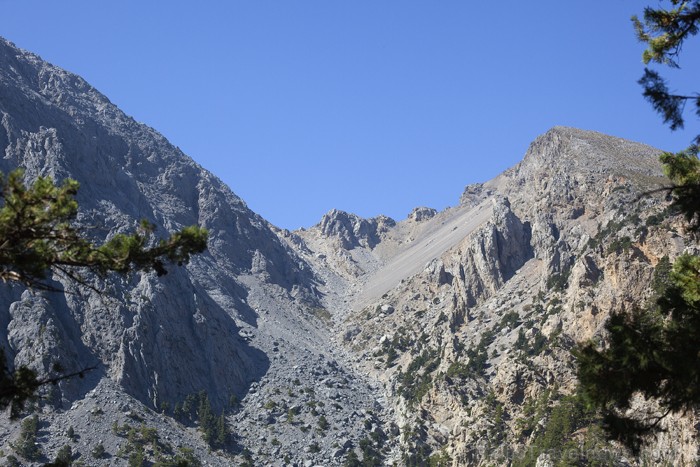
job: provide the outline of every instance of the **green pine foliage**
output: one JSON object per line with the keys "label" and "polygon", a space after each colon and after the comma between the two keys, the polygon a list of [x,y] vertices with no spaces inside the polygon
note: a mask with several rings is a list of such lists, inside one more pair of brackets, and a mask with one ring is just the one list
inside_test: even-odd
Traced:
{"label": "green pine foliage", "polygon": [[321,415],[318,420],[317,425],[318,423],[318,428],[321,433],[325,433],[330,428],[330,424],[325,416],[326,415]]}
{"label": "green pine foliage", "polygon": [[402,465],[409,467],[421,467],[429,465],[432,450],[426,443],[421,443],[413,447],[407,452],[402,453]]}
{"label": "green pine foliage", "polygon": [[53,290],[53,286],[46,282],[48,271],[56,271],[80,281],[79,270],[86,270],[104,275],[112,271],[124,274],[130,271],[151,269],[162,275],[167,273],[165,262],[181,265],[189,261],[192,254],[199,253],[205,249],[208,237],[206,230],[196,226],[187,227],[165,239],[155,242],[152,237],[154,227],[146,221],[142,221],[139,230],[131,235],[117,234],[102,245],[95,245],[73,224],[78,212],[78,202],[74,199],[80,185],[74,180],[66,179],[59,187],[49,177],[39,177],[29,186],[25,186],[23,170],[15,170],[7,176],[0,177],[0,196],[3,201],[0,213],[0,280],[18,282],[30,287]]}
{"label": "green pine foliage", "polygon": [[[700,406],[700,257],[685,254],[677,260],[670,275],[670,285],[660,297],[655,306],[628,314],[613,313],[606,326],[609,344],[601,350],[592,342],[578,350],[579,370],[579,379],[586,395],[594,403],[608,410],[607,425],[613,435],[637,450],[640,446],[640,436],[655,429],[662,418],[668,413],[694,409]],[[641,421],[621,415],[628,408],[632,397],[639,392],[645,397],[657,400],[665,412]]]}
{"label": "green pine foliage", "polygon": [[698,146],[694,145],[686,150],[675,154],[669,153],[664,153],[661,157],[666,175],[672,180],[673,184],[674,206],[680,210],[684,215],[691,229],[696,232],[700,232],[700,162],[698,159]]}
{"label": "green pine foliage", "polygon": [[195,457],[194,452],[191,448],[180,447],[178,453],[174,455],[161,456],[153,463],[153,467],[198,467],[202,465],[200,460]]}
{"label": "green pine foliage", "polygon": [[[128,424],[120,425],[115,421],[112,428],[114,434],[126,439],[116,456],[127,460],[127,465],[134,466],[152,465],[156,467],[198,467],[202,463],[195,457],[193,449],[183,447],[178,448],[178,452],[174,453],[173,447],[161,439],[156,428],[149,427],[143,424],[138,428]],[[106,455],[105,449],[102,444],[98,444],[91,452],[91,456],[96,459],[103,459]]]}
{"label": "green pine foliage", "polygon": [[[639,450],[646,435],[659,429],[661,421],[670,413],[694,410],[700,407],[700,257],[687,254],[678,258],[671,269],[669,258],[663,258],[657,266],[651,286],[657,301],[651,305],[628,313],[613,312],[606,326],[605,346],[590,342],[577,350],[579,380],[585,399],[605,412],[605,428],[610,436],[624,442],[635,451]],[[698,33],[700,21],[700,0],[669,0],[669,8],[646,7],[642,18],[632,17],[638,37],[647,47],[642,57],[645,63],[653,62],[680,69],[679,55],[685,42]],[[688,230],[696,236],[700,231],[700,162],[698,158],[699,134],[688,149],[675,154],[666,152],[660,157],[666,173],[673,185],[669,189],[674,198],[673,207],[684,215],[688,223]],[[657,71],[647,68],[639,82],[644,87],[644,96],[672,130],[683,128],[685,122],[684,109],[689,102],[694,107],[695,114],[700,116],[700,94],[678,94],[670,91],[667,83]],[[657,402],[659,410],[650,409],[648,414],[636,418],[626,416],[625,412],[636,394]]]}
{"label": "green pine foliage", "polygon": [[[512,467],[534,467],[541,454],[548,454],[551,465],[559,467],[584,465],[591,466],[598,466],[617,465],[618,460],[610,450],[601,427],[602,422],[599,413],[587,404],[585,398],[579,393],[567,396],[556,395],[555,404],[549,411],[546,407],[550,395],[548,391],[535,405],[541,406],[535,409],[535,420],[529,420],[532,430],[536,430],[529,446],[523,453],[516,455],[512,462]],[[538,422],[545,411],[549,412],[544,425],[540,426]],[[540,405],[544,403],[545,407]]]}
{"label": "green pine foliage", "polygon": [[104,446],[101,442],[96,445],[95,445],[91,451],[91,456],[96,459],[100,459],[105,456],[106,451]]}
{"label": "green pine foliage", "polygon": [[364,438],[359,441],[359,447],[361,451],[363,456],[361,465],[369,467],[379,466],[383,466],[383,456],[379,450],[376,442],[369,438]]}
{"label": "green pine foliage", "polygon": [[[167,274],[166,263],[186,264],[192,255],[204,251],[208,238],[207,230],[197,226],[186,227],[166,239],[158,240],[154,238],[154,226],[143,220],[137,232],[130,235],[119,234],[100,245],[87,238],[84,230],[73,225],[79,209],[75,198],[80,184],[74,180],[66,179],[58,186],[50,177],[39,177],[29,185],[25,184],[23,171],[18,169],[5,176],[0,174],[0,278],[3,282],[18,283],[31,288],[54,291],[60,290],[48,280],[52,271],[87,287],[91,287],[83,274],[89,272],[104,276],[110,272],[124,274],[136,270],[153,270],[159,275]],[[11,415],[17,417],[26,401],[32,398],[39,387],[73,376],[82,376],[85,369],[40,380],[34,371],[26,367],[10,368],[4,353],[0,348],[0,411],[11,406]]]}
{"label": "green pine foliage", "polygon": [[32,461],[38,460],[42,454],[41,450],[37,442],[37,438],[39,423],[38,415],[34,415],[22,421],[20,433],[18,437],[14,442],[10,443],[11,448],[15,451],[15,453],[27,460]]}
{"label": "green pine foliage", "polygon": [[424,395],[429,391],[433,384],[433,377],[432,373],[436,370],[440,363],[440,357],[438,351],[434,349],[425,348],[422,352],[413,359],[404,372],[400,372],[398,376],[398,393],[407,400],[411,406],[421,401]]}
{"label": "green pine foliage", "polygon": [[18,367],[13,372],[7,363],[4,350],[0,347],[0,410],[3,410],[10,406],[10,415],[13,419],[19,416],[26,402],[33,399],[38,388],[46,382],[38,379],[37,374],[34,370],[24,366]]}
{"label": "green pine foliage", "polygon": [[[633,17],[633,21],[639,40],[648,46],[643,55],[643,61],[647,64],[653,62],[680,69],[679,55],[685,42],[698,33],[700,20],[700,0],[670,0],[670,9],[645,7],[643,18]],[[698,144],[700,144],[700,135],[697,135],[689,148],[676,154],[664,153],[661,158],[667,174],[674,184],[673,191],[675,202],[695,229],[700,229],[700,166],[698,159]],[[685,124],[684,110],[688,102],[694,107],[694,113],[700,116],[700,97],[699,93],[678,94],[670,91],[667,81],[656,71],[646,68],[643,76],[639,81],[644,90],[644,96],[672,130],[683,128]]]}
{"label": "green pine foliage", "polygon": [[73,454],[72,449],[70,445],[64,445],[58,452],[52,466],[59,467],[70,467],[73,463]]}
{"label": "green pine foliage", "polygon": [[[642,56],[644,63],[654,62],[676,68],[680,68],[678,58],[685,41],[698,33],[698,21],[700,21],[700,1],[671,0],[671,9],[646,7],[641,21],[636,15],[633,19],[638,38],[648,46]],[[673,130],[683,128],[684,124],[683,110],[687,102],[692,102],[696,108],[700,108],[700,97],[696,95],[685,95],[673,93],[669,90],[667,82],[656,71],[646,68],[643,76],[639,82],[644,87],[644,95],[650,102],[656,111],[662,115],[664,122]]]}
{"label": "green pine foliage", "polygon": [[429,461],[429,467],[451,467],[453,464],[452,460],[445,450],[443,450],[430,456]]}
{"label": "green pine foliage", "polygon": [[344,461],[343,466],[346,467],[362,467],[362,464],[363,465],[358,456],[354,450],[350,450]]}
{"label": "green pine foliage", "polygon": [[226,419],[225,413],[223,411],[217,414],[212,408],[210,400],[205,390],[198,392],[200,393],[188,395],[183,402],[175,405],[174,414],[175,418],[183,424],[192,425],[197,425],[202,434],[204,440],[214,449],[225,449],[229,440],[230,432]]}
{"label": "green pine foliage", "polygon": [[146,455],[144,450],[142,446],[138,446],[128,454],[128,467],[144,467],[146,464]]}
{"label": "green pine foliage", "polygon": [[488,347],[492,344],[496,336],[494,329],[489,329],[484,332],[481,337],[479,343],[476,347],[469,348],[466,352],[466,354],[469,360],[467,364],[468,370],[475,376],[483,376],[489,365],[488,362]]}

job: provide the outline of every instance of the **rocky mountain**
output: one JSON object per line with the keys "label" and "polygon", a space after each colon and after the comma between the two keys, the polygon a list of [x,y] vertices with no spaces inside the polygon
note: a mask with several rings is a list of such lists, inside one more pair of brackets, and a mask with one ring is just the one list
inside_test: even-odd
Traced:
{"label": "rocky mountain", "polygon": [[[399,443],[389,457],[400,465],[428,465],[431,459],[440,465],[558,465],[562,451],[584,465],[602,459],[605,464],[634,465],[665,459],[678,466],[697,462],[696,415],[676,416],[666,421],[667,431],[651,443],[641,457],[635,458],[621,446],[606,442],[592,415],[586,413],[576,395],[575,363],[571,353],[577,343],[603,338],[603,326],[610,312],[644,306],[655,299],[653,284],[679,253],[699,250],[680,219],[670,214],[668,198],[654,189],[667,184],[658,161],[659,150],[594,132],[556,127],[533,142],[522,162],[489,182],[468,186],[456,207],[424,217],[412,215],[381,234],[375,246],[358,244],[336,251],[338,241],[321,224],[298,234],[309,252],[298,251],[327,282],[345,286],[346,301],[335,307],[339,330],[358,367],[384,384],[393,424],[399,426]],[[587,426],[568,433],[565,427],[580,426],[586,417],[593,417]]]}
{"label": "rocky mountain", "polygon": [[[597,459],[606,465],[691,464],[697,463],[696,414],[673,415],[666,422],[668,428],[637,457],[603,438],[594,418],[577,399],[573,349],[578,342],[603,338],[603,325],[611,310],[629,310],[654,300],[655,280],[678,254],[699,248],[671,211],[663,192],[649,192],[666,183],[654,148],[593,132],[556,127],[534,141],[521,163],[490,181],[466,187],[458,205],[440,212],[420,206],[399,222],[384,216],[368,219],[333,209],[314,227],[293,232],[276,228],[253,212],[232,191],[153,130],[128,117],[82,79],[0,39],[1,172],[23,167],[29,180],[41,175],[79,180],[80,225],[97,240],[132,230],[141,218],[151,221],[161,234],[196,223],[212,233],[208,250],[162,278],[144,272],[124,277],[88,278],[95,288],[84,288],[56,274],[54,278],[66,293],[37,292],[6,284],[0,296],[0,343],[12,361],[48,375],[57,361],[68,371],[96,366],[94,371],[46,389],[20,422],[3,416],[0,426],[1,463],[15,456],[28,466],[51,462],[62,447],[70,446],[73,460],[88,465],[173,465],[186,458],[189,465],[352,465],[356,458],[368,465],[558,465],[562,453],[585,464]],[[27,438],[40,452],[21,449]]]}
{"label": "rocky mountain", "polygon": [[[208,251],[159,279],[152,273],[93,280],[96,290],[86,289],[55,275],[66,294],[26,291],[6,284],[0,314],[0,341],[15,365],[27,365],[45,375],[57,360],[69,372],[97,365],[84,379],[71,379],[51,389],[41,405],[43,461],[50,460],[67,440],[63,434],[72,425],[80,440],[71,446],[90,465],[99,461],[90,457],[90,449],[100,441],[106,449],[104,465],[119,465],[118,450],[127,443],[113,432],[112,423],[138,425],[131,415],[155,424],[173,446],[191,446],[209,464],[230,465],[226,454],[209,453],[192,427],[174,424],[167,418],[157,419],[152,411],[173,415],[175,407],[203,391],[215,411],[226,410],[235,426],[237,447],[230,450],[233,455],[260,442],[262,426],[275,428],[279,412],[299,409],[298,422],[283,425],[277,437],[286,443],[280,448],[274,442],[264,452],[273,459],[273,450],[299,460],[306,456],[299,444],[318,435],[302,433],[311,399],[325,405],[330,422],[347,419],[339,433],[318,440],[322,454],[339,451],[342,456],[363,437],[365,414],[375,406],[375,393],[365,381],[356,379],[328,348],[327,312],[321,308],[316,279],[309,265],[278,235],[277,229],[254,213],[232,191],[153,130],[129,118],[83,80],[1,40],[0,45],[0,145],[4,154],[0,166],[3,173],[22,166],[29,180],[41,175],[60,180],[69,177],[79,181],[80,224],[97,239],[132,230],[142,218],[152,222],[161,234],[196,223],[211,231]],[[5,420],[0,429],[0,443],[7,454],[20,426]],[[263,418],[258,408],[278,397],[278,408]],[[330,406],[351,394],[353,403],[337,409]]]}

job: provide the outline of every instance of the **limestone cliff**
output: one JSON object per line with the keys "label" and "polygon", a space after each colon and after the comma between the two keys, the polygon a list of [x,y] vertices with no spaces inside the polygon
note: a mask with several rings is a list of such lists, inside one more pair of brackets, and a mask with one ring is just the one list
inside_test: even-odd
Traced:
{"label": "limestone cliff", "polygon": [[[42,293],[8,285],[0,293],[0,343],[15,365],[28,365],[47,375],[58,361],[66,371],[96,366],[96,370],[46,389],[32,410],[41,418],[36,443],[42,453],[26,465],[50,462],[64,443],[73,446],[74,457],[89,465],[128,465],[130,450],[143,451],[147,463],[173,461],[175,455],[192,455],[208,465],[340,465],[357,455],[369,465],[554,465],[563,453],[582,464],[595,461],[607,465],[694,465],[698,462],[697,413],[675,414],[666,421],[667,429],[637,457],[603,437],[594,417],[575,398],[575,366],[571,351],[578,342],[603,338],[602,328],[611,310],[627,311],[655,300],[654,284],[680,252],[700,250],[671,209],[663,192],[649,193],[665,183],[654,148],[593,132],[557,127],[533,141],[522,162],[492,180],[466,186],[458,205],[441,211],[420,207],[398,222],[383,216],[368,219],[333,209],[314,227],[293,232],[276,228],[251,211],[239,197],[155,131],[125,115],[84,80],[0,40],[0,172],[23,166],[29,180],[42,174],[81,182],[79,224],[97,241],[131,229],[145,218],[162,234],[194,223],[212,232],[208,251],[160,279],[148,273],[106,278],[86,277],[92,288],[83,287],[57,275],[53,278],[67,293]],[[212,409],[233,432],[220,444],[205,443],[208,427],[197,415]],[[16,453],[21,426],[3,415],[0,431],[1,455]],[[583,428],[567,431],[574,418]]]}
{"label": "limestone cliff", "polygon": [[[668,201],[660,194],[645,194],[665,183],[655,149],[593,132],[557,127],[534,141],[522,162],[491,181],[467,187],[461,205],[438,214],[418,231],[410,218],[397,224],[373,250],[378,262],[363,284],[365,296],[348,311],[344,334],[347,345],[358,355],[358,364],[385,384],[401,434],[401,445],[393,454],[398,463],[426,463],[430,455],[448,459],[455,465],[476,465],[529,460],[543,466],[554,461],[540,451],[551,424],[569,406],[576,383],[572,350],[576,343],[601,337],[602,326],[611,310],[629,310],[653,300],[652,282],[658,262],[670,262],[681,252],[698,250],[692,238],[683,231],[681,220],[668,215]],[[668,420],[668,434],[651,443],[641,459],[662,458],[677,464],[694,464],[697,454],[693,414]],[[409,245],[429,232],[429,238],[446,238],[467,219],[482,217],[489,202],[492,213],[459,237],[432,251],[434,257],[422,269],[398,277],[392,255],[381,257],[382,252],[415,256]],[[592,431],[565,438],[582,463],[601,456],[611,462],[631,462],[623,447],[607,443],[599,432]],[[374,284],[389,276],[395,281],[379,290]]]}
{"label": "limestone cliff", "polygon": [[[166,277],[145,273],[103,279],[86,277],[92,288],[83,287],[55,274],[53,279],[66,293],[44,293],[6,284],[0,294],[0,342],[13,365],[26,365],[45,375],[55,371],[56,362],[67,372],[97,367],[82,378],[74,378],[45,389],[40,404],[44,462],[52,461],[65,431],[71,425],[81,441],[73,447],[89,465],[127,465],[127,457],[116,455],[125,441],[111,425],[144,422],[181,447],[192,447],[198,457],[212,465],[228,465],[254,449],[258,459],[290,456],[298,462],[312,457],[338,464],[366,431],[360,411],[375,407],[374,391],[364,380],[347,377],[349,371],[327,345],[327,312],[321,306],[317,289],[320,282],[309,266],[269,223],[256,214],[215,176],[203,169],[154,130],[124,114],[84,80],[0,39],[0,171],[5,173],[22,166],[29,181],[41,174],[59,181],[67,177],[80,181],[78,222],[96,242],[133,229],[142,218],[154,224],[159,235],[196,223],[210,230],[208,251],[193,258],[185,268],[171,267]],[[224,451],[210,451],[194,429],[155,412],[177,417],[175,409],[197,394],[204,394],[216,413],[226,410],[229,424],[240,417]],[[328,407],[352,395],[352,402],[339,409],[298,410],[297,421],[276,429],[276,443],[255,446],[268,423],[261,421],[258,397],[263,396],[285,412],[305,399],[316,388],[315,401]],[[323,415],[332,428],[342,419],[358,421],[339,433],[334,427],[316,441],[318,451],[306,453],[295,445],[300,439],[300,422]],[[3,452],[10,453],[21,424],[3,419],[0,437]],[[300,394],[281,396],[281,386],[305,380]],[[107,451],[104,457],[90,460],[89,453],[99,441]],[[314,374],[325,363],[327,386]],[[161,452],[176,454],[178,449],[161,445]],[[324,391],[337,379],[333,394]],[[307,365],[311,357],[319,359],[319,365]]]}

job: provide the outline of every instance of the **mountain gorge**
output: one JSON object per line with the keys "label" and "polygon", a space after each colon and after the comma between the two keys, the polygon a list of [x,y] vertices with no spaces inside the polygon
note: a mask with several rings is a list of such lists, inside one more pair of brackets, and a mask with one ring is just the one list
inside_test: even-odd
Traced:
{"label": "mountain gorge", "polygon": [[[657,279],[679,253],[698,252],[698,245],[670,209],[665,193],[653,190],[667,183],[654,148],[593,132],[556,126],[533,142],[522,162],[490,181],[466,187],[457,205],[442,211],[420,206],[399,222],[384,216],[368,219],[333,209],[311,228],[292,231],[277,228],[253,212],[231,190],[152,129],[128,117],[82,79],[0,39],[0,146],[4,151],[0,171],[23,167],[28,180],[41,176],[80,181],[78,224],[96,240],[131,231],[144,218],[162,234],[196,223],[210,231],[209,249],[161,278],[150,272],[107,278],[89,277],[90,289],[54,274],[65,293],[38,292],[7,284],[0,295],[0,343],[15,366],[26,365],[46,376],[58,361],[68,372],[96,366],[96,370],[47,388],[32,409],[40,421],[36,439],[41,452],[30,460],[16,451],[24,424],[4,417],[0,432],[3,457],[14,455],[30,466],[50,462],[64,445],[71,446],[74,461],[89,465],[165,465],[187,456],[189,465],[363,465],[461,465],[560,465],[563,453],[582,464],[599,460],[607,465],[696,464],[698,457],[696,414],[671,415],[665,428],[637,457],[603,438],[597,419],[576,400],[576,370],[572,351],[579,342],[604,338],[603,326],[611,311],[633,310],[654,301]],[[206,406],[229,427],[222,441],[212,443],[201,414]],[[132,464],[133,453],[142,453],[143,464]]]}

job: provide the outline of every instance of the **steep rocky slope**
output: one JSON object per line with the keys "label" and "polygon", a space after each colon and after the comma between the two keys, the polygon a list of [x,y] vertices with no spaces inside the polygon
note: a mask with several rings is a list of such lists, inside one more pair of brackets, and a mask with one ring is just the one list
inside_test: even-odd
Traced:
{"label": "steep rocky slope", "polygon": [[[0,39],[0,147],[5,155],[0,161],[2,173],[22,166],[29,180],[41,175],[60,180],[69,177],[81,182],[79,221],[96,240],[130,230],[143,218],[153,223],[161,234],[196,223],[210,230],[211,238],[207,252],[194,258],[186,268],[173,267],[162,279],[150,273],[101,280],[90,278],[99,293],[54,276],[67,293],[42,293],[5,285],[0,312],[0,341],[14,365],[27,365],[47,375],[57,360],[67,372],[97,366],[85,379],[74,378],[49,389],[40,405],[44,461],[50,459],[67,439],[59,434],[73,426],[80,441],[72,445],[86,463],[126,464],[116,453],[125,440],[112,430],[113,423],[138,425],[141,418],[167,435],[171,445],[192,446],[203,460],[228,466],[227,456],[239,454],[281,462],[285,455],[298,461],[316,458],[322,463],[336,462],[369,431],[364,424],[375,405],[374,391],[364,381],[352,376],[328,343],[329,338],[316,287],[318,281],[307,264],[277,234],[276,229],[254,213],[232,191],[153,130],[129,118],[83,80]],[[227,454],[207,452],[196,430],[151,413],[154,409],[169,415],[190,396],[203,392],[216,413],[226,410],[236,435]],[[0,444],[7,455],[21,427],[4,419],[0,433]],[[324,413],[329,426],[322,435],[306,428]],[[89,458],[90,447],[100,439],[107,451],[103,460]],[[297,412],[296,422],[275,423],[290,411]],[[313,442],[318,452],[304,453]],[[265,432],[277,431],[261,444]],[[320,406],[310,414],[312,400]],[[86,416],[99,408],[99,416]]]}
{"label": "steep rocky slope", "polygon": [[[57,360],[68,370],[97,366],[96,370],[49,388],[23,418],[38,414],[38,430],[32,438],[41,451],[32,461],[19,455],[23,423],[3,417],[0,427],[1,457],[16,455],[29,466],[50,461],[66,444],[84,465],[164,465],[186,457],[213,465],[340,465],[359,457],[368,465],[557,465],[563,452],[572,461],[618,465],[695,464],[698,459],[695,413],[669,417],[665,431],[637,458],[603,439],[594,418],[575,397],[576,380],[572,350],[577,342],[599,338],[610,310],[629,310],[654,300],[656,283],[677,254],[699,249],[670,210],[663,193],[647,193],[665,182],[655,149],[598,133],[557,127],[535,140],[521,163],[492,180],[466,187],[458,205],[440,212],[420,206],[399,222],[384,216],[368,219],[333,209],[311,228],[292,232],[274,227],[254,213],[232,191],[149,128],[128,117],[84,81],[0,39],[0,146],[4,151],[0,171],[24,167],[29,179],[42,175],[81,181],[79,221],[96,240],[129,230],[145,217],[164,233],[196,222],[211,231],[209,250],[161,279],[147,273],[106,279],[88,278],[102,294],[54,276],[67,293],[43,293],[6,285],[0,294],[0,342],[13,362],[48,374]],[[231,433],[222,440],[211,437],[203,413],[221,414]]]}
{"label": "steep rocky slope", "polygon": [[[657,264],[666,267],[682,251],[697,251],[697,246],[683,229],[681,220],[668,215],[668,202],[662,194],[647,194],[665,182],[658,160],[658,150],[593,132],[556,127],[534,141],[522,162],[493,180],[465,188],[460,205],[422,220],[411,216],[383,234],[375,247],[359,245],[336,254],[332,261],[314,261],[314,252],[338,241],[320,226],[298,233],[311,248],[309,263],[342,277],[348,261],[364,273],[356,279],[350,296],[340,309],[339,333],[356,356],[357,366],[384,383],[399,431],[400,447],[391,455],[398,464],[421,465],[431,457],[459,465],[520,462],[526,465],[549,465],[546,450],[553,450],[555,458],[566,447],[570,455],[585,463],[600,458],[623,463],[633,460],[621,446],[606,443],[594,424],[577,434],[563,433],[554,444],[553,425],[569,405],[575,404],[575,368],[571,351],[577,343],[601,336],[602,326],[611,310],[630,310],[654,300],[653,281]],[[668,419],[668,432],[652,443],[642,458],[668,461],[675,464],[693,464],[698,457],[694,414]],[[566,417],[584,417],[566,411]]]}

